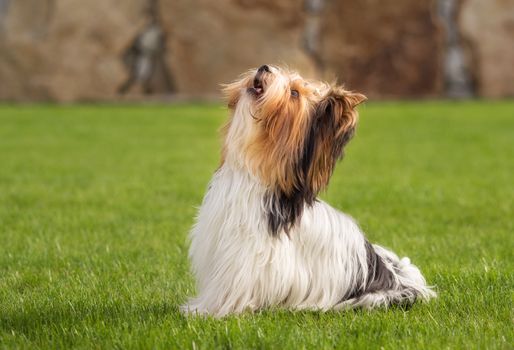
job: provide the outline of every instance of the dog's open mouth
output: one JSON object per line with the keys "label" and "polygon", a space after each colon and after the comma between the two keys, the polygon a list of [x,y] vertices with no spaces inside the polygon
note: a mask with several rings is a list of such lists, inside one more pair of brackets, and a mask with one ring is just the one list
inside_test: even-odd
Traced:
{"label": "dog's open mouth", "polygon": [[253,82],[253,86],[249,88],[248,87],[248,92],[257,97],[259,97],[264,93],[264,89],[261,77],[261,74],[257,74],[254,79]]}

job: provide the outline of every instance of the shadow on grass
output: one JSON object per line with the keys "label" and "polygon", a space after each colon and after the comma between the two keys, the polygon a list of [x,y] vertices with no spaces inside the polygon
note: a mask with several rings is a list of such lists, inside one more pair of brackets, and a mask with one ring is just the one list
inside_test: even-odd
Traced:
{"label": "shadow on grass", "polygon": [[62,329],[86,323],[91,325],[104,324],[106,328],[129,322],[142,323],[159,323],[171,317],[176,321],[184,318],[179,311],[178,305],[170,303],[164,302],[142,305],[130,305],[119,303],[114,303],[110,305],[87,305],[82,302],[68,303],[67,305],[47,306],[4,313],[0,315],[0,328],[3,332],[23,334],[30,338],[37,335],[44,329]]}
{"label": "shadow on grass", "polygon": [[237,318],[239,319],[280,318],[286,316],[291,316],[295,318],[316,318],[338,316],[352,317],[374,313],[406,312],[412,308],[421,306],[421,302],[417,302],[413,305],[396,305],[376,310],[352,309],[337,311],[329,311],[325,312],[309,310],[293,311],[280,308],[272,308],[254,312],[245,312],[239,315],[231,315],[218,319],[208,316],[185,316],[179,310],[179,305],[175,303],[162,302],[143,305],[134,305],[119,303],[113,303],[109,305],[93,305],[80,302],[69,303],[56,306],[47,305],[43,307],[12,311],[0,315],[0,330],[9,333],[14,332],[29,335],[35,333],[44,328],[62,328],[62,326],[71,326],[86,322],[90,324],[103,323],[113,325],[130,321],[142,323],[159,323],[166,319],[171,319],[175,322],[184,323],[193,320],[217,321],[222,322]]}

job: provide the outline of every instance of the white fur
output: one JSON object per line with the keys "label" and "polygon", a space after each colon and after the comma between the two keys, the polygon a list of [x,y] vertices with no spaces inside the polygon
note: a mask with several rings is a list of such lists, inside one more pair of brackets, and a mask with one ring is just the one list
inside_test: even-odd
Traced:
{"label": "white fur", "polygon": [[[394,253],[375,245],[374,250],[394,277],[394,287],[360,295],[356,291],[363,290],[369,281],[366,247],[366,239],[352,218],[334,209],[322,201],[317,201],[311,206],[305,206],[301,219],[291,230],[288,237],[283,231],[276,237],[269,234],[266,209],[273,206],[265,202],[267,188],[250,171],[242,150],[254,129],[252,118],[252,101],[247,94],[242,93],[236,108],[233,121],[227,135],[225,162],[212,179],[197,218],[197,222],[191,232],[190,258],[197,283],[198,295],[181,308],[184,312],[215,315],[219,317],[229,314],[275,306],[297,309],[323,310],[356,307],[371,308],[406,301],[411,302],[418,298],[425,300],[436,295],[426,284],[420,272],[407,258],[399,259]],[[275,81],[274,88],[281,85]],[[360,296],[348,299],[353,294]]]}
{"label": "white fur", "polygon": [[[275,305],[297,309],[327,310],[358,306],[369,307],[387,305],[389,300],[398,296],[405,288],[369,294],[354,300],[342,301],[343,296],[365,284],[367,273],[366,252],[364,246],[365,238],[352,218],[337,211],[322,201],[317,202],[311,207],[307,207],[300,222],[290,233],[290,239],[285,233],[275,238],[268,233],[263,200],[266,188],[247,172],[235,169],[226,163],[213,177],[191,234],[190,258],[197,280],[198,296],[183,307],[184,311],[223,316],[229,313],[239,313],[245,310],[255,310]],[[435,294],[426,286],[420,271],[406,259],[399,260],[397,256],[381,247],[375,246],[378,254],[400,263],[401,268],[396,275],[401,286],[411,287],[424,300]]]}

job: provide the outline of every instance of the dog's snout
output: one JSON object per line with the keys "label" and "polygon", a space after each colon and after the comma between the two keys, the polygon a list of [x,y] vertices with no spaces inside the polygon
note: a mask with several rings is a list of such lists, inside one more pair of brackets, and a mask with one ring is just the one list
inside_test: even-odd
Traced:
{"label": "dog's snout", "polygon": [[266,72],[270,72],[270,69],[268,65],[262,65],[262,66],[258,68],[258,72],[261,73]]}

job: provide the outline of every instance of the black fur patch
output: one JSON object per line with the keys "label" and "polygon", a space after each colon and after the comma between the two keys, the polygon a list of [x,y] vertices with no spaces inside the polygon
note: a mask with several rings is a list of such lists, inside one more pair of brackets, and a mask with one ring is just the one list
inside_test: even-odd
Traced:
{"label": "black fur patch", "polygon": [[308,204],[305,199],[301,191],[295,191],[289,196],[281,191],[277,194],[273,193],[268,193],[265,200],[268,205],[267,211],[268,223],[268,227],[271,235],[276,236],[282,229],[288,236],[290,230],[303,213],[304,205]]}
{"label": "black fur patch", "polygon": [[352,291],[347,295],[344,296],[341,301],[357,298],[367,293],[377,292],[375,291],[392,289],[394,286],[394,278],[393,274],[385,265],[382,259],[375,251],[372,245],[366,239],[365,245],[367,261],[368,274],[366,278],[366,285],[362,288]]}
{"label": "black fur patch", "polygon": [[366,250],[368,270],[367,283],[365,293],[370,293],[381,290],[385,290],[390,289],[394,287],[394,277],[393,272],[388,269],[385,265],[382,259],[375,251],[370,243],[367,240],[365,244]]}

